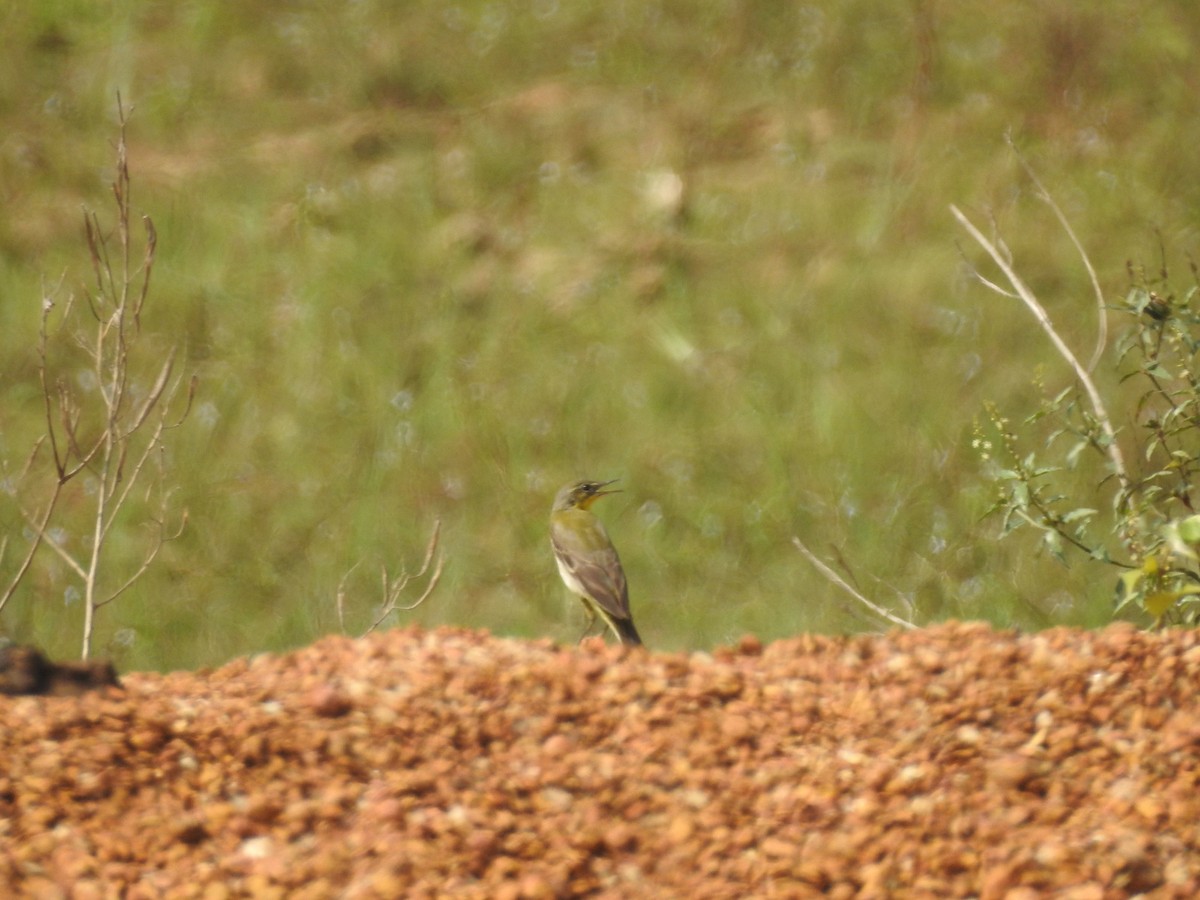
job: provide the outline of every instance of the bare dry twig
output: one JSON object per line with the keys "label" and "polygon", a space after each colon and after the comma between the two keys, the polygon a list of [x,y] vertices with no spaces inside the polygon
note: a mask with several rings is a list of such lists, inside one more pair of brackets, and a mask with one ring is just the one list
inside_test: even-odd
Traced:
{"label": "bare dry twig", "polygon": [[849,595],[877,616],[900,627],[908,629],[914,629],[918,627],[915,623],[897,616],[888,610],[874,603],[852,586],[830,566],[822,560],[795,535],[791,540],[797,548],[822,575],[833,584]]}
{"label": "bare dry twig", "polygon": [[1107,316],[1103,294],[1096,272],[1087,253],[1065,215],[1053,197],[1044,186],[1029,163],[1017,149],[1015,143],[1010,135],[1007,140],[1017,159],[1037,190],[1038,195],[1051,209],[1074,246],[1087,272],[1094,294],[1097,310],[1097,338],[1095,348],[1087,366],[1087,372],[1093,372],[1107,344],[1108,328]]}
{"label": "bare dry twig", "polygon": [[[145,364],[135,352],[157,246],[157,235],[150,217],[141,217],[146,236],[140,261],[134,262],[131,226],[131,189],[126,138],[127,112],[118,96],[119,138],[116,149],[116,174],[112,187],[116,210],[115,233],[106,235],[97,214],[87,209],[84,214],[84,231],[94,286],[82,292],[93,324],[88,329],[75,325],[73,295],[56,317],[54,299],[62,285],[43,297],[37,348],[37,364],[46,432],[36,443],[20,480],[24,482],[44,446],[53,472],[44,500],[31,508],[17,499],[17,505],[31,532],[30,545],[11,581],[0,595],[0,610],[12,597],[43,545],[49,547],[82,582],[84,601],[81,657],[90,656],[97,611],[126,592],[150,567],[165,543],[179,536],[188,519],[185,510],[174,526],[168,525],[170,492],[165,488],[164,442],[166,433],[180,426],[189,414],[196,391],[196,378],[190,378],[182,411],[173,414],[184,379],[175,375],[175,351],[169,351],[146,389],[142,387]],[[157,497],[153,538],[133,572],[111,587],[105,552],[113,530],[132,501],[134,485],[145,485],[147,502]],[[65,490],[75,481],[81,481],[76,509],[87,508],[86,538],[82,550],[74,550],[49,532]],[[69,366],[52,358],[51,329],[52,315],[87,362],[91,382],[81,387],[53,369]],[[157,460],[156,471],[150,472],[150,460]],[[110,248],[115,238],[118,253]]]}
{"label": "bare dry twig", "polygon": [[[951,204],[950,211],[959,223],[988,254],[1004,274],[1017,295],[1030,311],[1051,340],[1059,354],[1068,363],[1086,393],[1097,421],[1105,437],[1105,451],[1108,455],[1123,492],[1129,492],[1130,481],[1121,449],[1117,441],[1116,433],[1101,395],[1087,367],[1082,364],[1055,328],[1047,312],[992,241],[985,237],[957,206]],[[995,290],[995,285],[980,277],[981,282]],[[1009,296],[1008,291],[998,291]]]}
{"label": "bare dry twig", "polygon": [[[439,550],[441,519],[435,521],[420,568],[414,573],[409,573],[405,567],[394,580],[389,574],[385,566],[381,566],[380,576],[382,601],[379,611],[371,624],[361,636],[365,636],[376,630],[388,616],[394,613],[414,610],[426,602],[438,585],[446,564],[444,555]],[[345,603],[349,578],[360,565],[360,560],[345,574],[339,583],[336,594],[336,606],[341,628],[345,632]],[[398,600],[412,581],[428,576],[423,592],[411,604],[401,605]]]}

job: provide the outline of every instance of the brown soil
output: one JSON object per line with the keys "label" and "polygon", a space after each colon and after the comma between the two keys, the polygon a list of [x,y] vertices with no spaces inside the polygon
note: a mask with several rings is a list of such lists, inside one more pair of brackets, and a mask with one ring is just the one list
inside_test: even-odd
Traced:
{"label": "brown soil", "polygon": [[358,641],[331,637],[290,655],[239,660],[211,673],[130,674],[116,687],[78,697],[0,697],[0,895],[48,897],[641,897],[734,898],[761,896],[1034,898],[1187,897],[1200,896],[1200,636],[1189,630],[1150,635],[1122,625],[1096,633],[1061,630],[1023,636],[958,623],[913,633],[843,639],[808,637],[705,654],[655,654],[587,642],[582,648],[498,639],[472,632],[401,630]]}

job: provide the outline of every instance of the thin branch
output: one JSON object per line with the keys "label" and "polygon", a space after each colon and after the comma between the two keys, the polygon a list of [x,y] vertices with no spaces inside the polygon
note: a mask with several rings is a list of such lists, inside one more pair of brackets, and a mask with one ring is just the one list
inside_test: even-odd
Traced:
{"label": "thin branch", "polygon": [[49,312],[53,307],[53,303],[48,297],[44,297],[41,324],[39,331],[38,352],[39,357],[38,372],[43,401],[46,424],[46,435],[49,440],[54,463],[58,478],[61,483],[66,466],[66,458],[59,451],[54,422],[54,414],[52,396],[47,377],[48,355],[47,323]]}
{"label": "thin branch", "polygon": [[1106,440],[1106,449],[1124,494],[1130,490],[1130,483],[1122,453],[1117,441],[1115,432],[1101,396],[1087,368],[1083,366],[1058,333],[1044,308],[1010,265],[1005,261],[992,242],[985,237],[953,203],[949,209],[958,222],[991,257],[1004,274],[1014,289],[1049,337],[1060,355],[1070,365],[1086,392]]}
{"label": "thin branch", "polygon": [[[164,487],[164,433],[182,423],[192,408],[197,383],[194,376],[189,380],[186,406],[178,417],[173,407],[183,380],[174,376],[175,350],[158,360],[147,392],[139,389],[141,368],[133,359],[144,305],[148,300],[158,241],[155,225],[148,216],[141,216],[146,238],[140,262],[133,263],[131,183],[126,135],[129,110],[117,94],[119,132],[115,148],[115,174],[110,186],[116,207],[113,227],[106,232],[96,211],[83,209],[84,235],[90,268],[82,293],[95,327],[80,328],[72,312],[72,294],[61,312],[53,313],[56,293],[44,289],[36,350],[46,432],[35,444],[25,469],[28,473],[41,447],[48,446],[55,474],[46,505],[29,510],[18,500],[16,505],[33,533],[15,578],[0,595],[0,610],[12,596],[44,544],[81,580],[84,598],[82,658],[89,657],[97,611],[125,593],[154,563],[165,543],[178,537],[188,522],[186,509],[178,520],[178,529],[168,530],[168,492]],[[153,521],[158,528],[135,568],[113,591],[108,588],[108,541],[117,519],[135,495],[131,493],[144,477],[145,502],[161,507]],[[62,539],[51,536],[51,523],[61,512],[68,483],[85,472],[96,479],[97,489],[84,492],[85,501],[79,513],[91,520],[78,542],[88,545],[75,557]],[[51,316],[61,319],[56,334],[62,332],[95,379],[95,389],[75,390],[65,376],[51,370]],[[152,457],[158,459],[158,472],[147,472]],[[0,554],[8,549],[7,535],[0,540]]]}
{"label": "thin branch", "polygon": [[150,217],[143,215],[143,221],[146,232],[146,247],[143,265],[143,271],[144,275],[140,294],[136,302],[133,312],[135,330],[140,330],[140,318],[142,309],[148,295],[152,270],[156,252],[157,240],[156,230]]}
{"label": "thin branch", "polygon": [[[86,572],[83,566],[53,538],[49,534],[47,530],[49,516],[43,516],[44,523],[38,523],[30,513],[22,507],[18,505],[19,510],[29,526],[35,531],[36,539],[43,542],[52,549],[77,576],[84,577]],[[56,485],[56,494],[51,496],[57,501],[57,494],[61,489],[61,485]]]}
{"label": "thin branch", "polygon": [[[175,353],[173,348],[167,357],[156,381],[148,394],[141,410],[122,436],[123,441],[139,430],[165,391],[173,368]],[[175,389],[171,389],[171,395],[175,394]]]}
{"label": "thin branch", "polygon": [[424,577],[430,566],[436,551],[440,536],[440,519],[435,521],[421,567],[413,576],[404,572],[396,582],[391,584],[385,567],[382,571],[382,579],[384,603],[379,614],[363,635],[370,634],[393,612],[414,610],[423,604],[431,595],[438,584],[444,570],[445,558],[443,554],[438,554],[437,560],[424,592],[412,604],[401,606],[397,604],[400,594],[412,579]]}
{"label": "thin branch", "polygon": [[[56,384],[62,429],[68,444],[67,452],[62,455],[58,478],[65,483],[73,478],[82,470],[88,467],[105,444],[106,436],[103,432],[88,451],[78,445],[77,431],[81,416],[81,412],[75,401],[74,396],[61,378]],[[73,455],[79,461],[72,467],[67,469],[67,464]],[[48,430],[52,443],[56,441],[54,430],[48,424]]]}
{"label": "thin branch", "polygon": [[[36,521],[21,510],[34,532],[34,536],[21,563],[0,599],[0,611],[2,611],[24,579],[41,544],[46,537],[46,530],[55,510],[62,491],[62,482],[55,481],[50,498],[40,520]],[[7,543],[7,534],[4,541]]]}
{"label": "thin branch", "polygon": [[1086,371],[1093,372],[1107,344],[1108,334],[1107,313],[1102,291],[1097,274],[1083,246],[1062,210],[1042,183],[1028,162],[1016,147],[1010,134],[1007,140],[1017,159],[1037,190],[1039,197],[1048,204],[1076,249],[1088,274],[1096,300],[1098,324],[1097,342]]}
{"label": "thin branch", "polygon": [[420,569],[415,577],[421,577],[427,570],[431,560],[439,542],[440,534],[440,519],[437,519],[431,532],[430,540],[427,545],[426,552]]}
{"label": "thin branch", "polygon": [[[106,253],[102,253],[104,242],[95,212],[84,209],[85,236],[91,263],[97,286],[97,295],[101,297],[105,296],[105,286],[102,272],[106,267]],[[89,291],[86,295],[93,314],[97,320],[102,319]]]}
{"label": "thin branch", "polygon": [[888,610],[874,603],[853,587],[831,567],[812,552],[797,536],[793,536],[792,541],[797,548],[824,577],[870,610],[876,615],[898,626],[908,629],[916,629],[918,626],[912,622],[896,616]]}
{"label": "thin branch", "polygon": [[956,247],[962,260],[969,268],[973,277],[978,281],[995,293],[1010,299],[1020,299],[1017,293],[1009,291],[986,277],[978,270],[970,259],[961,245],[956,241]]}
{"label": "thin branch", "polygon": [[345,621],[345,608],[346,586],[348,580],[353,573],[361,564],[363,560],[359,559],[343,576],[338,585],[336,593],[336,609],[339,621],[339,627],[344,634],[346,630]]}
{"label": "thin branch", "polygon": [[[199,379],[198,374],[193,373],[189,380],[188,392],[184,409],[178,418],[171,424],[166,426],[166,430],[172,430],[181,426],[188,417],[192,408],[198,387]],[[172,400],[174,395],[173,391]]]}
{"label": "thin branch", "polygon": [[148,569],[165,544],[180,537],[186,527],[188,515],[185,509],[182,514],[178,528],[171,534],[162,534],[162,524],[158,522],[160,532],[159,536],[139,567],[124,583],[105,598],[95,603],[95,608],[98,609],[114,601],[136,582]]}
{"label": "thin branch", "polygon": [[374,631],[390,613],[397,611],[411,611],[422,605],[431,595],[438,585],[444,569],[445,561],[444,556],[439,556],[436,565],[425,590],[418,599],[408,605],[397,605],[395,601],[399,595],[399,591],[393,591],[391,600],[364,634],[368,634]]}
{"label": "thin branch", "polygon": [[[102,537],[107,537],[108,531],[116,520],[132,489],[138,481],[147,461],[156,448],[161,449],[161,436],[165,423],[160,416],[154,432],[149,438],[140,455],[129,478],[124,480],[124,487],[119,495],[112,494],[111,512],[104,524]],[[129,445],[126,441],[121,444],[123,449]]]}

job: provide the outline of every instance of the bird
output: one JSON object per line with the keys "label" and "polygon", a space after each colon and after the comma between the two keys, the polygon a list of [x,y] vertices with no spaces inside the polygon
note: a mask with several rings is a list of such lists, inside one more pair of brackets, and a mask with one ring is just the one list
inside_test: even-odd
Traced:
{"label": "bird", "polygon": [[618,554],[601,520],[589,508],[599,498],[620,490],[605,490],[614,480],[603,482],[588,480],[571,482],[563,486],[555,497],[550,520],[551,543],[561,578],[571,592],[581,598],[588,616],[587,634],[599,616],[622,644],[642,646],[642,642],[631,617],[626,579]]}

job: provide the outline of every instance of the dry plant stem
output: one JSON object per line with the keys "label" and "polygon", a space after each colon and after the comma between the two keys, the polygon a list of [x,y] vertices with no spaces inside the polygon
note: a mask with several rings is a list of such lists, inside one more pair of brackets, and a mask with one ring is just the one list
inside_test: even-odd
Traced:
{"label": "dry plant stem", "polygon": [[[44,538],[46,528],[53,515],[62,490],[62,481],[56,481],[45,508],[40,516],[34,516],[22,508],[21,513],[33,530],[33,535],[26,553],[13,577],[0,596],[0,611],[2,611],[25,577]],[[23,470],[17,481],[23,480],[30,470],[44,442],[44,436],[36,441]],[[3,543],[0,547],[0,559],[4,555],[2,551],[7,549],[8,535],[5,535]]]}
{"label": "dry plant stem", "polygon": [[[65,377],[52,378],[49,336],[52,299],[43,299],[38,345],[38,370],[44,405],[46,433],[31,453],[30,464],[44,442],[49,448],[55,475],[48,502],[40,514],[21,507],[22,515],[32,530],[30,548],[13,582],[0,597],[0,609],[9,600],[42,544],[48,546],[83,583],[83,628],[81,657],[86,660],[91,653],[97,611],[127,591],[149,568],[165,543],[179,536],[188,519],[184,511],[176,528],[168,528],[168,499],[163,462],[164,436],[187,418],[195,395],[196,378],[191,379],[181,415],[169,418],[183,380],[174,375],[175,352],[169,351],[143,396],[134,353],[140,329],[140,318],[148,295],[157,241],[153,222],[144,216],[145,251],[140,262],[133,262],[125,111],[118,96],[119,134],[116,177],[112,186],[116,207],[115,233],[106,236],[95,213],[85,212],[83,224],[95,286],[83,291],[94,326],[88,333],[76,329],[71,303],[67,304],[60,320],[88,360],[95,392],[80,396]],[[139,484],[146,486],[146,501],[158,500],[151,522],[156,532],[139,564],[114,588],[108,587],[107,566],[101,564],[115,525]],[[85,549],[76,553],[47,531],[66,485],[80,475],[96,481],[86,493],[89,520]],[[117,252],[110,253],[110,241],[116,236]],[[152,472],[151,459],[157,461],[157,472]]]}
{"label": "dry plant stem", "polygon": [[[166,533],[164,524],[168,514],[167,493],[160,491],[160,501],[159,518],[155,523],[158,533],[138,568],[122,584],[103,599],[96,602],[96,609],[106,605],[120,596],[140,578],[153,562],[165,543],[177,539],[186,527],[188,516],[186,509],[181,513],[179,524],[173,532]],[[176,427],[176,425],[168,426],[160,418],[156,431],[136,467],[133,474],[126,482],[126,491],[116,502],[117,509],[124,503],[128,490],[138,479],[151,450],[155,448],[159,450],[159,470],[156,483],[161,485],[164,476],[161,458],[163,451],[161,434],[165,427]],[[111,526],[112,521],[111,517],[107,525]],[[189,409],[191,400],[189,395]]]}
{"label": "dry plant stem", "polygon": [[[118,145],[117,177],[113,186],[118,209],[118,238],[122,251],[123,274],[118,287],[99,229],[89,224],[87,231],[93,263],[101,289],[107,281],[114,308],[106,319],[103,315],[103,292],[91,304],[98,321],[95,345],[91,350],[105,411],[105,419],[97,474],[99,478],[84,585],[84,618],[82,658],[89,658],[96,611],[99,605],[97,590],[99,568],[104,542],[110,527],[140,469],[130,478],[121,494],[117,493],[123,481],[124,459],[128,449],[128,438],[137,428],[136,424],[127,434],[121,426],[121,418],[128,391],[128,352],[127,335],[129,307],[129,288],[134,276],[129,269],[129,198],[125,143],[123,133]],[[105,346],[111,330],[116,347]],[[146,448],[147,454],[160,434],[159,429]],[[146,268],[143,280],[148,284],[150,271]]]}
{"label": "dry plant stem", "polygon": [[[406,606],[397,605],[400,594],[414,578],[424,577],[430,566],[440,538],[440,519],[435,521],[421,567],[415,574],[403,572],[397,581],[392,582],[385,567],[381,567],[382,598],[381,610],[369,627],[361,636],[365,636],[376,630],[388,615],[396,611],[410,611],[417,608],[427,600],[439,583],[444,567],[444,557],[440,555],[424,591],[413,603]],[[341,632],[346,633],[345,606],[348,579],[361,564],[361,559],[341,579],[337,588],[335,602]]]}
{"label": "dry plant stem", "polygon": [[895,615],[886,609],[872,602],[847,582],[834,570],[805,545],[797,536],[793,536],[792,541],[797,548],[825,578],[848,594],[876,615],[895,625],[908,629],[916,629],[916,624]]}
{"label": "dry plant stem", "polygon": [[335,601],[340,630],[344,634],[346,633],[345,614],[346,585],[350,577],[353,573],[361,564],[362,560],[358,560],[342,577],[338,585],[335,596]]}
{"label": "dry plant stem", "polygon": [[396,611],[411,611],[423,604],[437,587],[443,572],[445,559],[439,552],[437,560],[424,592],[411,604],[404,606],[398,605],[399,596],[414,578],[422,578],[428,572],[439,542],[440,534],[440,519],[434,524],[421,567],[414,575],[403,571],[398,580],[392,583],[385,567],[381,571],[381,577],[384,602],[380,612],[363,636],[374,632],[389,614]]}
{"label": "dry plant stem", "polygon": [[1010,136],[1008,141],[1022,167],[1035,186],[1039,196],[1051,209],[1074,246],[1087,272],[1096,299],[1098,329],[1096,346],[1087,366],[1088,373],[1094,371],[1107,343],[1107,315],[1102,291],[1094,268],[1084,248],[1063,212],[1027,161],[1018,151]]}
{"label": "dry plant stem", "polygon": [[[1116,435],[1102,398],[1090,374],[1059,335],[1044,308],[997,249],[994,244],[985,237],[955,205],[951,205],[950,210],[959,223],[990,256],[1006,277],[1018,296],[1033,314],[1060,354],[1072,368],[1088,396],[1097,420],[1106,438],[1106,450],[1120,484],[1123,495],[1127,495],[1130,488],[1130,483],[1122,453],[1116,439]],[[995,289],[995,285],[981,278],[984,283]]]}

